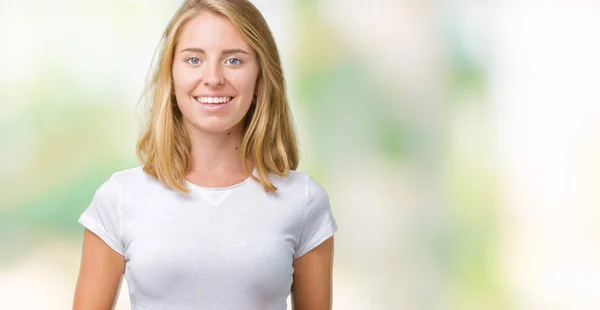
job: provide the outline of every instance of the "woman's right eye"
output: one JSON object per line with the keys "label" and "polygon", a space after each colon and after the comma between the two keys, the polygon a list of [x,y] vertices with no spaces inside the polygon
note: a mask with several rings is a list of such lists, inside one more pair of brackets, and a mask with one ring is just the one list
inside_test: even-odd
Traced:
{"label": "woman's right eye", "polygon": [[200,59],[196,57],[188,57],[186,60],[187,63],[194,65],[196,65],[200,63]]}

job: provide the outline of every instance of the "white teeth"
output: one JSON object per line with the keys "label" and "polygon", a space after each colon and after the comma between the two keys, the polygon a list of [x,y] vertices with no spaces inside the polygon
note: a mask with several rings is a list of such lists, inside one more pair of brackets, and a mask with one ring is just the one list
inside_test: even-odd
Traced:
{"label": "white teeth", "polygon": [[233,98],[231,97],[196,97],[195,99],[199,102],[205,104],[219,104],[228,102]]}

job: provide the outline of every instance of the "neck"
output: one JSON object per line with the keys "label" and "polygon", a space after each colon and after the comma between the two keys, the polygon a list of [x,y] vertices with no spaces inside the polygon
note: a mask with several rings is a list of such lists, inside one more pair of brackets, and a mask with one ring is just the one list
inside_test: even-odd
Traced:
{"label": "neck", "polygon": [[228,131],[220,133],[210,133],[201,131],[195,128],[188,128],[191,146],[191,169],[190,173],[215,174],[228,173],[238,173],[244,171],[244,161],[241,155],[241,147],[243,127],[237,126]]}

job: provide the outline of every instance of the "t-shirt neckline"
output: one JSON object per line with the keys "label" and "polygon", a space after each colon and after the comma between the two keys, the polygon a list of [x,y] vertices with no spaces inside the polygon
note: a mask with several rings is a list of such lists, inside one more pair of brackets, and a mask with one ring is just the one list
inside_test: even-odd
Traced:
{"label": "t-shirt neckline", "polygon": [[254,169],[251,174],[247,178],[240,182],[229,186],[223,187],[204,187],[191,182],[185,178],[185,182],[187,185],[191,190],[206,191],[221,191],[230,190],[244,185],[252,180],[252,175],[255,175],[256,170]]}

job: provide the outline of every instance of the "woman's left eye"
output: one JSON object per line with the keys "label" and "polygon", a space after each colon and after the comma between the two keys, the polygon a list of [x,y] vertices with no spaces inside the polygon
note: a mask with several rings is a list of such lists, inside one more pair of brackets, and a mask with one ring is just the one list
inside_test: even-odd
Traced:
{"label": "woman's left eye", "polygon": [[242,61],[240,59],[236,58],[231,58],[226,61],[226,62],[231,65],[238,65],[242,63]]}

